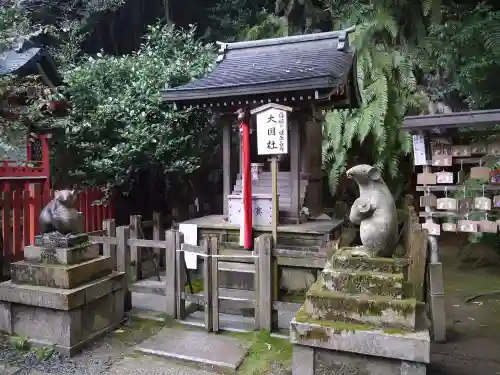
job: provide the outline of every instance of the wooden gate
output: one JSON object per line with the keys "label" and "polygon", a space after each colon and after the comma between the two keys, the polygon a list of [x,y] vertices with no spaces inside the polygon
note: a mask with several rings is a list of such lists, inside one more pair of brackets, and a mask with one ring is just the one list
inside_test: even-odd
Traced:
{"label": "wooden gate", "polygon": [[[254,329],[262,326],[261,310],[259,300],[263,301],[260,285],[263,280],[269,280],[270,273],[262,274],[264,269],[260,265],[259,258],[267,255],[269,262],[265,262],[264,266],[268,263],[270,271],[270,255],[262,251],[262,254],[240,249],[231,249],[231,244],[218,241],[218,237],[204,238],[200,247],[181,243],[180,248],[176,253],[176,292],[177,317],[182,323],[196,325],[203,325],[206,330],[212,332],[221,331],[220,316],[221,307],[234,309],[253,308],[255,319]],[[229,272],[250,273],[254,275],[254,289],[253,298],[241,297],[234,295],[220,294],[219,275],[220,271]],[[190,293],[185,290],[187,270],[185,260],[185,252],[196,253],[202,260],[203,291],[199,293]],[[203,324],[196,323],[186,320],[187,315],[186,306],[187,301],[203,307],[204,315],[204,320]],[[270,310],[272,306],[267,306]]]}

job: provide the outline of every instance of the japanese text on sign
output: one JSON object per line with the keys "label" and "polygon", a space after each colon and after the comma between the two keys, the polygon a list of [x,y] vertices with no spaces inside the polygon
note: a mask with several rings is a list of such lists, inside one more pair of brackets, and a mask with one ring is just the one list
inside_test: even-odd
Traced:
{"label": "japanese text on sign", "polygon": [[261,155],[267,155],[284,154],[288,153],[288,143],[287,120],[287,112],[283,110],[274,108],[270,108],[257,114],[257,132],[258,154]]}

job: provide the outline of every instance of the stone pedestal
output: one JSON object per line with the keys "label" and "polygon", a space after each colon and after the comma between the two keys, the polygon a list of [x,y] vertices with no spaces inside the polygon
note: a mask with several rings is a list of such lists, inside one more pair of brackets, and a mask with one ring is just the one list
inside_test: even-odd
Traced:
{"label": "stone pedestal", "polygon": [[427,327],[419,327],[419,313],[415,299],[405,294],[406,286],[404,275],[405,259],[383,258],[362,258],[351,256],[349,249],[341,249],[328,261],[317,282],[307,291],[305,303],[290,324],[290,337],[294,345],[293,358],[293,375],[313,375],[327,373],[337,373],[357,375],[425,375],[430,358],[430,337]]}
{"label": "stone pedestal", "polygon": [[81,347],[99,335],[105,333],[119,324],[124,316],[124,299],[125,273],[113,272],[114,266],[110,257],[99,256],[98,248],[89,244],[87,234],[52,241],[45,236],[37,236],[34,246],[26,246],[24,253],[24,260],[11,264],[12,280],[0,284],[0,331],[28,338],[34,345],[53,345],[64,355],[73,355],[80,351]]}

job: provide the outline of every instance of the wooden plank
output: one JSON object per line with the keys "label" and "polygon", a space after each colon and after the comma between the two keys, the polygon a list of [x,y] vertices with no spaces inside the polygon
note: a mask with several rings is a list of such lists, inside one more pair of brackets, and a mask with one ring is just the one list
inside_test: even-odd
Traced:
{"label": "wooden plank", "polygon": [[167,248],[166,242],[164,241],[151,240],[147,239],[142,239],[130,238],[128,241],[129,246],[133,247],[142,248],[153,248],[151,247],[158,248],[163,248],[161,249]]}
{"label": "wooden plank", "polygon": [[1,192],[2,202],[2,213],[1,217],[2,221],[1,225],[2,227],[3,242],[3,246],[4,262],[10,264],[13,260],[12,237],[12,233],[10,228],[11,220],[12,196],[12,192]]}
{"label": "wooden plank", "polygon": [[181,247],[182,251],[190,252],[200,254],[205,254],[206,252],[206,250],[202,247],[204,246],[199,246],[182,243]]}
{"label": "wooden plank", "polygon": [[[251,253],[250,251],[246,250],[221,249],[220,249],[219,247],[219,260],[223,260],[227,262],[250,263],[254,263],[254,258],[247,257],[252,254]],[[223,258],[226,257],[227,255],[227,258]]]}
{"label": "wooden plank", "polygon": [[103,236],[107,235],[107,230],[105,229],[101,230],[100,230],[89,232],[86,233],[90,236],[95,236],[100,237],[98,236]]}
{"label": "wooden plank", "polygon": [[[219,289],[218,268],[219,262],[217,257],[211,257],[205,261],[210,260],[211,270],[211,283],[212,305],[212,329],[215,333],[219,331]],[[218,254],[218,240],[215,236],[210,238],[210,252],[213,256]]]}
{"label": "wooden plank", "polygon": [[223,120],[222,135],[222,153],[223,159],[222,163],[223,175],[223,215],[227,216],[229,212],[228,207],[228,203],[227,196],[231,194],[231,142],[232,124],[231,119],[227,118]]}
{"label": "wooden plank", "polygon": [[258,296],[258,300],[257,304],[259,309],[258,326],[259,329],[265,329],[271,332],[273,327],[272,308],[272,253],[272,236],[269,234],[263,234],[256,239],[256,248],[259,255],[259,275]]}
{"label": "wooden plank", "polygon": [[[133,276],[134,280],[141,280],[142,255],[142,249],[131,241],[129,239],[128,244],[130,246],[131,256],[131,262],[135,264],[135,270]],[[130,215],[130,239],[138,239],[140,236],[140,232],[141,222],[142,218],[141,215]]]}
{"label": "wooden plank", "polygon": [[170,245],[166,253],[168,257],[166,260],[167,272],[171,269],[169,266],[169,262],[171,262],[172,258],[175,259],[175,273],[173,277],[175,277],[175,290],[171,290],[170,282],[172,279],[172,275],[167,273],[166,278],[168,281],[167,287],[170,286],[170,290],[167,289],[167,298],[171,298],[173,293],[176,299],[175,305],[176,311],[175,317],[181,320],[185,318],[186,316],[185,300],[181,298],[185,288],[187,275],[186,274],[184,251],[179,251],[179,244],[181,248],[185,245],[183,243],[184,241],[183,234],[178,231],[170,230],[166,232],[166,242]]}
{"label": "wooden plank", "polygon": [[[184,273],[177,275],[177,269],[176,259],[181,253],[176,251],[180,248],[181,237],[179,232],[174,230],[167,230],[165,233],[165,243],[167,244],[165,257],[166,261],[165,282],[166,314],[174,318],[184,319],[185,313],[185,302],[176,297],[177,288],[177,282],[176,277],[179,277],[182,284],[183,278],[182,276]],[[184,290],[184,286],[177,293],[179,297]]]}
{"label": "wooden plank", "polygon": [[[212,311],[212,295],[211,290],[212,286],[211,281],[211,269],[210,258],[204,256],[203,263],[203,273],[204,291],[203,289],[204,297],[204,319],[205,329],[210,332],[213,328]],[[209,239],[205,238],[203,242],[204,255],[209,255],[210,253]]]}
{"label": "wooden plank", "polygon": [[[156,212],[153,212],[153,240],[156,241],[160,241],[164,242],[164,238],[165,232],[162,230],[161,217],[160,213]],[[161,248],[157,247],[153,247],[153,251],[159,261],[159,266],[162,267],[165,265],[165,255],[161,250]]]}
{"label": "wooden plank", "polygon": [[[40,184],[29,184],[30,196],[30,209],[29,213],[30,221],[30,244],[34,244],[34,240],[36,235],[40,234],[39,217],[42,207],[42,190]],[[4,252],[6,247],[5,245],[5,236],[4,239]],[[4,204],[5,207],[5,201]]]}
{"label": "wooden plank", "polygon": [[255,273],[255,264],[229,262],[223,261],[218,261],[218,270],[221,271],[231,272],[248,273]]}
{"label": "wooden plank", "polygon": [[118,242],[117,238],[107,237],[93,236],[89,236],[89,242],[95,244],[119,245],[119,240]]}
{"label": "wooden plank", "polygon": [[22,245],[21,221],[22,213],[22,192],[18,190],[13,192],[12,217],[12,247],[13,259],[18,260],[22,259],[23,248]]}
{"label": "wooden plank", "polygon": [[[255,273],[253,278],[254,290],[254,323],[255,329],[259,329],[260,307],[260,301],[259,294],[260,296],[259,288],[261,275],[260,272],[259,257],[254,258],[254,263]],[[254,239],[254,249],[257,249],[257,243]]]}
{"label": "wooden plank", "polygon": [[117,268],[119,272],[124,272],[126,281],[124,286],[125,304],[125,312],[131,307],[131,296],[129,290],[129,286],[131,275],[131,265],[130,250],[127,244],[127,240],[130,234],[130,229],[128,225],[126,226],[121,226],[117,228],[117,238],[118,242],[117,247]]}
{"label": "wooden plank", "polygon": [[31,226],[30,217],[30,194],[29,190],[24,190],[22,195],[23,203],[23,216],[22,220],[23,226],[23,249],[30,244],[30,224]]}
{"label": "wooden plank", "polygon": [[[429,185],[425,186],[417,186],[415,190],[420,192],[433,191],[442,191],[440,192],[449,191],[459,191],[463,190],[463,186],[459,185]],[[485,184],[484,187],[485,191],[500,191],[500,185]],[[482,186],[468,186],[467,189],[469,191],[473,190],[478,191],[482,191]]]}
{"label": "wooden plank", "polygon": [[[117,253],[116,244],[103,243],[103,256],[110,256],[112,260],[113,264],[113,269],[117,270]],[[103,221],[103,227],[106,232],[106,235],[108,238],[112,238],[116,240],[116,224],[114,219],[108,219]]]}

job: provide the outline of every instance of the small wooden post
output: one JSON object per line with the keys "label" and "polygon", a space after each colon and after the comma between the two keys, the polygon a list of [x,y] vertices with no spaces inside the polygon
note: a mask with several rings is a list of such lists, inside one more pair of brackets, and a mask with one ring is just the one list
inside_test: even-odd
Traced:
{"label": "small wooden post", "polygon": [[[184,319],[186,315],[185,304],[185,300],[182,294],[185,292],[186,276],[184,252],[180,251],[182,243],[184,242],[183,234],[176,230],[168,230],[166,233],[166,240],[169,245],[166,255],[166,267],[167,298],[176,299],[172,306],[171,300],[167,301],[167,307],[168,311],[173,312],[173,316],[180,320]],[[173,287],[171,286],[173,280]]]}
{"label": "small wooden post", "polygon": [[273,242],[274,246],[277,246],[278,238],[278,234],[277,230],[279,217],[279,212],[278,189],[278,163],[277,156],[272,156],[270,160],[271,164],[272,190],[272,230]]}
{"label": "small wooden post", "polygon": [[128,311],[132,308],[131,299],[131,294],[129,291],[129,284],[132,278],[131,271],[131,258],[130,249],[128,245],[128,240],[130,237],[130,230],[129,226],[121,226],[117,228],[117,266],[118,272],[124,272],[126,280],[124,288],[125,300],[125,307],[124,311]]}
{"label": "small wooden post", "polygon": [[[142,261],[142,252],[140,247],[135,246],[131,246],[131,260],[135,265],[135,270],[133,276],[133,280],[137,281],[141,279]],[[141,215],[130,215],[130,238],[135,239],[140,238],[140,230],[142,219]]]}
{"label": "small wooden post", "polygon": [[212,307],[212,295],[211,291],[212,287],[211,274],[211,262],[210,258],[211,252],[209,241],[211,240],[209,238],[205,238],[202,240],[203,254],[205,255],[203,265],[204,296],[204,316],[205,328],[208,332],[213,330]]}
{"label": "small wooden post", "polygon": [[211,284],[212,306],[212,328],[213,332],[219,332],[219,296],[218,289],[219,291],[218,268],[218,260],[217,256],[219,253],[218,238],[214,236],[210,238],[210,254],[213,256],[209,258],[211,265]]}
{"label": "small wooden post", "polygon": [[181,233],[175,230],[167,230],[165,233],[165,240],[167,245],[165,254],[166,262],[165,290],[166,304],[166,314],[174,318],[184,319],[184,309],[177,309],[181,307],[180,302],[182,298],[179,299],[177,295],[182,296],[183,288],[177,291],[176,278],[181,276],[176,276],[176,259],[181,253],[176,252],[181,248],[180,238],[181,240]]}
{"label": "small wooden post", "polygon": [[272,305],[273,300],[272,263],[272,237],[268,234],[263,234],[256,239],[259,258],[258,264],[259,266],[258,303],[259,309],[258,328],[272,331],[275,318],[272,316],[274,315]]}
{"label": "small wooden post", "polygon": [[[4,264],[10,264],[13,260],[11,230],[10,232],[11,215],[12,193],[11,191],[7,192],[1,192],[2,200],[2,210],[1,217],[2,221],[1,225],[2,229],[3,244],[4,260]],[[34,243],[34,234],[32,234],[32,243]],[[36,222],[38,222],[38,216],[36,216]],[[32,219],[33,222],[33,216]]]}
{"label": "small wooden post", "polygon": [[[153,222],[153,240],[157,241],[161,241],[163,239],[162,237],[165,233],[162,229],[161,217],[160,213],[157,212],[153,212],[152,218]],[[155,255],[155,256],[158,260],[158,263],[160,267],[164,266],[165,262],[165,255],[162,250],[158,248],[154,248],[153,251]]]}
{"label": "small wooden post", "polygon": [[[117,246],[113,244],[107,243],[103,243],[103,256],[110,256],[112,260],[114,270],[117,270]],[[103,221],[103,229],[106,230],[106,236],[110,238],[116,238],[117,235],[115,219],[108,219]]]}

